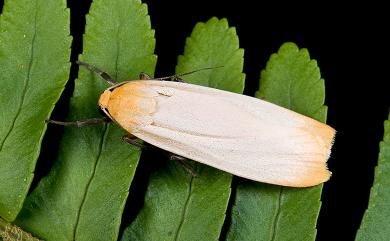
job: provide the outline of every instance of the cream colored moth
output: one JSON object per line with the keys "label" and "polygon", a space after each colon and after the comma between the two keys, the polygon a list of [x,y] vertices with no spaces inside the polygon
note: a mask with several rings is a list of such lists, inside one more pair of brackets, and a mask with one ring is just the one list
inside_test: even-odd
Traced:
{"label": "cream colored moth", "polygon": [[[328,180],[331,174],[326,165],[334,139],[335,131],[332,127],[300,114],[260,99],[216,89],[185,83],[146,78],[139,80],[126,81],[116,84],[108,74],[86,63],[77,62],[89,69],[98,73],[113,85],[101,94],[98,104],[107,116],[130,134],[162,149],[192,160],[205,164],[241,177],[260,182],[295,187],[305,187],[317,185]],[[91,123],[98,123],[95,118]]]}

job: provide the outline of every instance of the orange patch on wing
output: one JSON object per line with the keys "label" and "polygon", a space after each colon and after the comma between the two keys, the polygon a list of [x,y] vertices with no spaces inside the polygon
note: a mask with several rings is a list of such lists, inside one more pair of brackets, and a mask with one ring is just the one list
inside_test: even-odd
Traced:
{"label": "orange patch on wing", "polygon": [[308,187],[322,183],[328,181],[332,173],[328,170],[327,165],[327,161],[330,155],[330,149],[333,144],[336,131],[331,127],[323,123],[313,119],[305,118],[305,127],[302,127],[308,135],[310,135],[313,141],[319,144],[317,146],[318,150],[314,152],[319,154],[311,160],[315,166],[309,167],[305,170],[304,179],[300,180],[295,180],[292,186],[301,187]]}
{"label": "orange patch on wing", "polygon": [[330,149],[333,144],[335,135],[336,133],[335,129],[327,125],[320,122],[319,121],[316,127],[318,131],[318,134],[324,142],[325,144],[326,149]]}
{"label": "orange patch on wing", "polygon": [[305,178],[301,180],[297,181],[295,181],[294,186],[297,187],[308,187],[320,184],[321,183],[328,181],[331,175],[331,173],[327,168],[325,163],[321,163],[324,165],[314,169],[310,168],[309,168],[305,174]]}

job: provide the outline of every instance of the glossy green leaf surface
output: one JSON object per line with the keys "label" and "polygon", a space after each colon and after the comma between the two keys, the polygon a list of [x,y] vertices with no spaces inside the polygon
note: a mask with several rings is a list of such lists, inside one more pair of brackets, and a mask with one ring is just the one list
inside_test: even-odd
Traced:
{"label": "glossy green leaf surface", "polygon": [[[49,175],[42,179],[35,190],[29,196],[16,223],[24,229],[45,240],[117,240],[121,221],[121,215],[128,195],[128,191],[140,156],[140,151],[121,140],[122,136],[126,134],[120,127],[110,124],[82,127],[84,128],[65,127],[65,132],[61,142],[58,157]],[[83,41],[83,53],[79,59],[83,61],[89,63],[106,71],[114,78],[120,81],[138,78],[138,73],[142,71],[153,73],[157,57],[153,54],[155,45],[154,32],[151,28],[146,6],[138,0],[119,0],[114,2],[106,0],[95,0],[92,4],[86,22],[86,29]],[[71,100],[70,115],[68,120],[81,120],[100,116],[97,105],[99,96],[108,84],[95,74],[83,68],[79,69],[79,77],[75,82],[75,90]]]}
{"label": "glossy green leaf surface", "polygon": [[365,213],[360,227],[355,240],[369,240],[384,241],[389,239],[390,235],[390,224],[389,226],[390,209],[389,205],[390,201],[390,114],[388,120],[384,124],[384,135],[383,140],[380,144],[380,150],[378,164],[375,170],[375,177],[373,186],[371,190],[368,208]]}
{"label": "glossy green leaf surface", "polygon": [[[316,235],[316,223],[320,207],[321,185],[310,188],[290,188],[254,182],[238,179],[235,201],[232,210],[231,224],[226,240],[314,240]],[[265,70],[261,72],[260,89],[255,96],[324,122],[326,119],[326,106],[324,106],[324,81],[320,76],[319,69],[315,60],[311,60],[306,49],[299,49],[293,42],[282,45],[277,54],[273,54],[268,62]]]}
{"label": "glossy green leaf surface", "polygon": [[66,7],[66,1],[24,0],[9,0],[5,2],[0,20],[0,103],[1,107],[0,118],[0,216],[9,221],[13,221],[21,209],[34,175],[35,165],[40,151],[42,138],[46,130],[46,125],[45,121],[49,116],[61,94],[68,79],[71,38],[69,34],[69,11]]}
{"label": "glossy green leaf surface", "polygon": [[[213,168],[193,162],[191,163],[198,176],[193,178],[179,163],[170,160],[166,165],[152,174],[149,182],[143,207],[136,219],[125,231],[122,241],[133,240],[190,240],[194,241],[199,240],[219,240],[220,231],[224,221],[226,209],[230,194],[231,175]],[[226,19],[219,20],[213,17],[206,23],[197,23],[191,35],[187,40],[183,56],[179,56],[179,62],[176,69],[176,73],[182,73],[201,68],[222,66],[224,67],[201,71],[183,77],[187,82],[241,93],[244,85],[243,62],[243,50],[239,48],[238,38],[234,28],[229,28]]]}

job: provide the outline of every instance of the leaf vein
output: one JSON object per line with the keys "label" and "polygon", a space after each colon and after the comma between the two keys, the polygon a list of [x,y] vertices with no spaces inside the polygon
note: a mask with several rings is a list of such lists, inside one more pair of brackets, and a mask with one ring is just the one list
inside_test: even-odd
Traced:
{"label": "leaf vein", "polygon": [[293,109],[292,106],[292,96],[291,92],[292,84],[293,80],[292,82],[292,78],[289,79],[288,92],[288,105],[289,106],[285,107],[291,110]]}
{"label": "leaf vein", "polygon": [[96,172],[97,166],[101,158],[101,156],[105,140],[107,136],[108,132],[108,125],[110,124],[105,124],[104,131],[101,139],[99,145],[99,149],[97,157],[95,161],[92,173],[90,177],[86,186],[80,206],[77,213],[77,217],[76,222],[74,228],[73,236],[73,240],[76,240],[77,228],[78,230],[79,225],[81,210],[82,210],[85,203],[86,197],[89,191],[89,189],[93,179],[94,179]]}
{"label": "leaf vein", "polygon": [[118,80],[118,67],[120,51],[120,37],[119,39],[120,35],[121,23],[120,21],[117,28],[116,37],[116,50],[115,67],[115,80]]}
{"label": "leaf vein", "polygon": [[179,237],[181,231],[185,218],[188,211],[189,202],[191,198],[192,192],[192,186],[194,178],[192,175],[191,178],[189,185],[188,191],[187,198],[184,205],[184,209],[183,210],[181,219],[175,236],[174,240],[177,241]]}
{"label": "leaf vein", "polygon": [[22,91],[20,103],[18,107],[18,109],[10,127],[10,128],[6,134],[0,145],[0,152],[1,152],[6,141],[15,127],[16,120],[17,120],[21,112],[25,99],[28,87],[31,77],[31,71],[34,58],[35,45],[37,28],[37,22],[38,2],[37,0],[35,5],[34,26],[34,30],[31,42],[31,47],[30,52],[31,50],[30,56],[27,73],[26,78],[24,82],[24,86]]}
{"label": "leaf vein", "polygon": [[281,208],[281,204],[283,192],[283,187],[280,187],[279,193],[277,197],[277,208],[276,213],[272,226],[272,234],[271,241],[274,241],[276,237],[276,235],[278,223],[280,219]]}

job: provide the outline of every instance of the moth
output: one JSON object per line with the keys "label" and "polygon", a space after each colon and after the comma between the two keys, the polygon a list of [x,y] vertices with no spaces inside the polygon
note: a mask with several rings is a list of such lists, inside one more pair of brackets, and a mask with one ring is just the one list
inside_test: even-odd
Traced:
{"label": "moth", "polygon": [[[98,104],[107,117],[130,134],[123,139],[134,145],[134,137],[141,139],[152,145],[177,155],[202,163],[238,176],[260,182],[293,187],[307,187],[316,185],[328,180],[331,174],[326,165],[334,141],[335,131],[332,127],[295,112],[260,99],[216,89],[182,82],[177,76],[153,79],[141,72],[140,80],[134,80],[118,83],[102,70],[83,62],[78,61],[79,64],[97,73],[112,85],[101,94]],[[96,118],[72,123],[54,121],[49,122],[66,125],[80,125],[101,123],[107,120]],[[180,81],[163,81],[169,78]]]}

